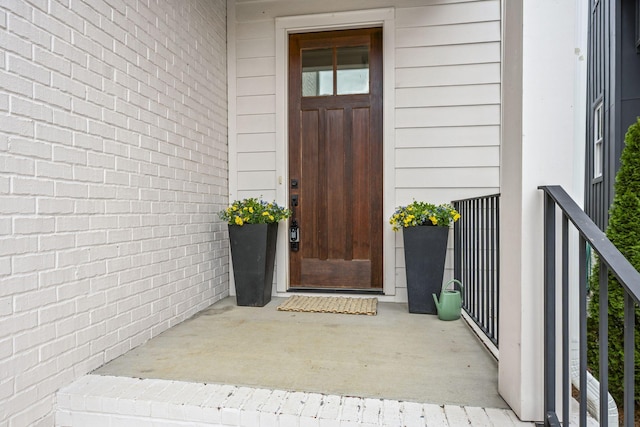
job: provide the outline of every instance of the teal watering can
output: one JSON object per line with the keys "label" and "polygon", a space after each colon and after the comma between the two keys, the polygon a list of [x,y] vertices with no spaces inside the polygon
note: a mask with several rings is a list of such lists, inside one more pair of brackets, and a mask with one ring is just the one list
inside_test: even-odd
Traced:
{"label": "teal watering can", "polygon": [[455,284],[452,290],[447,289],[451,283],[457,283],[462,288],[462,283],[455,279],[453,279],[443,285],[439,301],[435,293],[432,295],[436,305],[439,319],[447,321],[459,319],[461,316],[461,309],[462,303],[460,291],[455,290]]}

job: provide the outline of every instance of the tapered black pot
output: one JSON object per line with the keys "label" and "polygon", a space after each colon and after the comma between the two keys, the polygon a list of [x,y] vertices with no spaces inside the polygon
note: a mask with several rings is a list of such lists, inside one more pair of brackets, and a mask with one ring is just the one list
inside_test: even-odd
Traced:
{"label": "tapered black pot", "polygon": [[404,247],[409,313],[437,314],[437,309],[432,294],[434,293],[439,297],[442,285],[446,255],[449,227],[433,226],[417,226],[403,228]]}
{"label": "tapered black pot", "polygon": [[261,307],[267,304],[271,300],[278,222],[269,224],[246,224],[242,226],[228,225],[235,284],[237,305]]}

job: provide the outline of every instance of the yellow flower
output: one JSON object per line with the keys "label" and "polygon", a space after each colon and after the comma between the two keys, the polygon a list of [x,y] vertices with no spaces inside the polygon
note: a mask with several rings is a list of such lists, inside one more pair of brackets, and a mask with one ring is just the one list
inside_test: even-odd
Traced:
{"label": "yellow flower", "polygon": [[249,212],[251,213],[255,212],[254,211],[253,207],[249,207]]}
{"label": "yellow flower", "polygon": [[432,216],[428,218],[431,220],[431,221],[433,225],[437,225],[438,221],[436,217],[434,216]]}
{"label": "yellow flower", "polygon": [[236,225],[242,226],[243,224],[243,219],[239,216],[235,216],[235,221]]}
{"label": "yellow flower", "polygon": [[269,212],[265,211],[262,213],[262,216],[268,216],[269,214]]}
{"label": "yellow flower", "polygon": [[269,215],[269,219],[272,221],[274,221],[274,216],[273,215]]}
{"label": "yellow flower", "polygon": [[455,222],[456,221],[460,218],[460,214],[457,212],[456,212],[453,217],[453,221]]}
{"label": "yellow flower", "polygon": [[232,211],[237,211],[237,209],[238,209],[236,205],[233,205],[231,208]]}

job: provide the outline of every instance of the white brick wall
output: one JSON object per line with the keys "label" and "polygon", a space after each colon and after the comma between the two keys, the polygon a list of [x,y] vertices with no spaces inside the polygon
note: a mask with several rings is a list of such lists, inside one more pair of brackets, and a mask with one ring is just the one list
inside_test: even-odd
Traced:
{"label": "white brick wall", "polygon": [[176,381],[88,375],[59,391],[57,395],[59,405],[55,422],[56,427],[119,426],[153,427],[157,426],[170,427],[190,426],[205,427],[235,426],[240,427],[354,427],[399,426],[414,427],[437,426],[470,426],[532,427],[533,423],[520,422],[511,410],[416,403],[382,399],[365,398],[240,387],[226,385],[189,383]]}
{"label": "white brick wall", "polygon": [[61,387],[185,319],[228,294],[228,263],[224,230],[214,214],[227,204],[226,2],[222,0],[25,0],[0,2],[0,426],[53,425],[54,392]]}

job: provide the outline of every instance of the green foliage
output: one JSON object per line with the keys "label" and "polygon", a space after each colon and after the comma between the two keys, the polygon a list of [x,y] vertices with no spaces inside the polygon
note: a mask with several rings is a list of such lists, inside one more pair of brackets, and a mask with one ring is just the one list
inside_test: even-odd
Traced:
{"label": "green foliage", "polygon": [[218,213],[221,220],[225,221],[230,225],[235,225],[242,226],[245,224],[254,224],[273,223],[288,218],[291,212],[287,209],[278,205],[274,202],[269,203],[263,200],[259,200],[255,198],[247,198],[242,200],[233,202],[233,204],[226,209]]}
{"label": "green foliage", "polygon": [[[621,157],[621,166],[614,185],[614,199],[611,209],[606,235],[635,268],[640,270],[640,118],[629,129],[625,138],[625,145]],[[624,373],[623,358],[624,338],[624,293],[622,287],[610,273],[608,283],[608,332],[609,352],[608,363],[610,392],[618,404],[622,403]],[[595,376],[599,377],[599,346],[598,342],[599,302],[598,282],[599,270],[596,264],[590,282],[592,292],[587,323],[587,346],[589,366]],[[636,309],[635,354],[635,400],[640,402],[640,310]]]}

